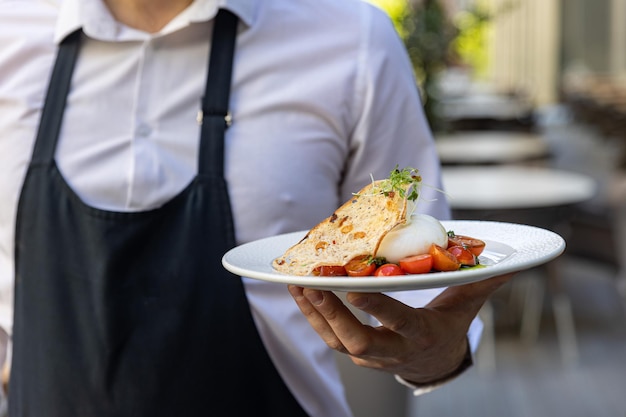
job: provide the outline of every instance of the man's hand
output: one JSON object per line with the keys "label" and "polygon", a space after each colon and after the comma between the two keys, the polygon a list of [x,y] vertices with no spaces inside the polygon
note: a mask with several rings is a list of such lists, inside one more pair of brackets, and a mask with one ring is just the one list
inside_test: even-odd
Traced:
{"label": "man's hand", "polygon": [[331,348],[349,355],[355,364],[395,374],[410,382],[424,384],[444,378],[459,367],[468,349],[466,335],[471,322],[492,293],[511,278],[512,274],[464,285],[449,287],[423,308],[412,308],[388,296],[378,293],[348,293],[346,299],[353,306],[373,316],[382,324],[378,328],[361,323],[334,293],[289,285],[289,291],[313,328]]}

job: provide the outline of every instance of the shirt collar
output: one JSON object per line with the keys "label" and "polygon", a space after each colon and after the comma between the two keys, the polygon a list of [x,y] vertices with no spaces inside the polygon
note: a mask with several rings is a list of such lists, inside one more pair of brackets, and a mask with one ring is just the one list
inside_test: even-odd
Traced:
{"label": "shirt collar", "polygon": [[144,40],[152,37],[165,35],[176,31],[192,23],[208,21],[214,18],[219,8],[224,8],[234,13],[249,27],[253,24],[256,9],[254,0],[194,0],[192,4],[164,27],[159,33],[150,34],[125,26],[115,20],[102,0],[64,0],[61,5],[55,32],[55,42],[59,43],[68,35],[78,29],[82,29],[87,36],[100,40],[111,41]]}

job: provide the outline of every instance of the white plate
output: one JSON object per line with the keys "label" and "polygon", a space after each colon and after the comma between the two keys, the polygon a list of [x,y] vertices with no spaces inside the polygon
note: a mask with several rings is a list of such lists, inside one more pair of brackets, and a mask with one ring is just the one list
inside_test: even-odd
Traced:
{"label": "white plate", "polygon": [[305,287],[337,291],[370,292],[382,292],[443,287],[473,282],[507,273],[520,271],[546,263],[559,256],[565,250],[565,243],[562,237],[555,233],[544,229],[526,225],[498,222],[474,221],[442,221],[446,230],[480,239],[486,242],[485,249],[479,258],[484,268],[474,268],[450,272],[435,272],[426,274],[385,277],[339,277],[293,276],[280,273],[272,268],[272,261],[304,236],[306,231],[284,234],[247,243],[232,249],[223,256],[222,262],[225,268],[236,275],[278,283],[299,285]]}

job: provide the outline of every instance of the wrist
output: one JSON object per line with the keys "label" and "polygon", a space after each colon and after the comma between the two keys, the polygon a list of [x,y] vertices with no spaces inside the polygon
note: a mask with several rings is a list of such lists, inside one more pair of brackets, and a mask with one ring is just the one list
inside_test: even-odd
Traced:
{"label": "wrist", "polygon": [[461,374],[466,370],[473,365],[473,359],[470,345],[467,339],[466,339],[464,352],[454,368],[452,370],[443,372],[439,375],[434,376],[426,380],[409,379],[398,375],[404,382],[407,385],[414,388],[427,387],[437,387],[455,378]]}

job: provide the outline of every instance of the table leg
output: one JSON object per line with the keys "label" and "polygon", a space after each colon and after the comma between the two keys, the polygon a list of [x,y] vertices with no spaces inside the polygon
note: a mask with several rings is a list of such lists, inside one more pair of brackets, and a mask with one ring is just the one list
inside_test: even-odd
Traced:
{"label": "table leg", "polygon": [[541,277],[532,276],[527,279],[524,297],[522,312],[520,331],[520,336],[523,342],[530,345],[535,343],[538,337],[542,312],[543,302],[545,294],[545,283]]}
{"label": "table leg", "polygon": [[569,297],[561,286],[561,267],[560,269],[561,260],[559,259],[546,264],[548,276],[548,283],[550,291],[552,308],[555,319],[556,329],[560,347],[562,359],[564,365],[575,365],[578,361],[578,346],[572,307]]}
{"label": "table leg", "polygon": [[480,358],[477,362],[480,371],[490,375],[496,370],[496,357],[495,334],[495,326],[493,306],[490,300],[487,300],[479,312],[480,317],[483,322],[484,328],[479,350]]}

